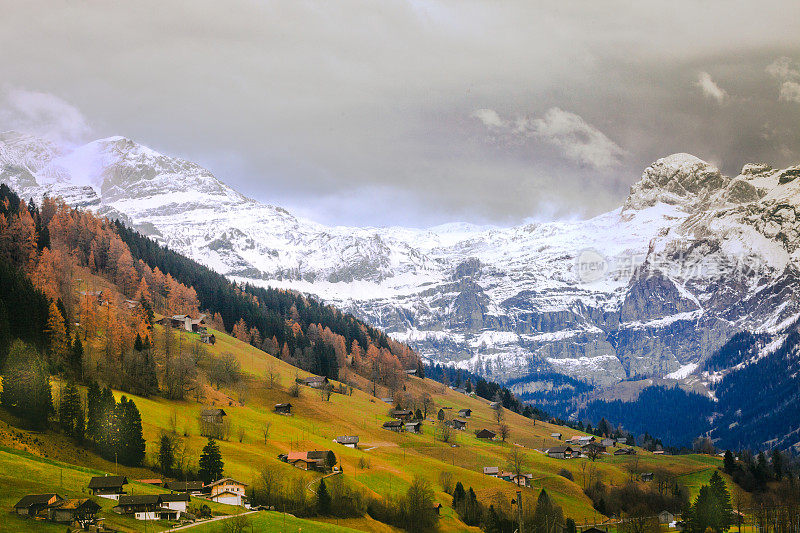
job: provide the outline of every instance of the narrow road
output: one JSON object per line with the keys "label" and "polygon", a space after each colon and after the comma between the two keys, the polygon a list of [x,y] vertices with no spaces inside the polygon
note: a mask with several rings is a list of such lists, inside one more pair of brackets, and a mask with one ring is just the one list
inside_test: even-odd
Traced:
{"label": "narrow road", "polygon": [[220,516],[216,517],[206,520],[198,521],[190,524],[169,529],[170,532],[183,530],[214,522],[220,521],[233,518],[239,516],[247,515],[259,512],[260,511],[248,511],[237,515],[232,515]]}

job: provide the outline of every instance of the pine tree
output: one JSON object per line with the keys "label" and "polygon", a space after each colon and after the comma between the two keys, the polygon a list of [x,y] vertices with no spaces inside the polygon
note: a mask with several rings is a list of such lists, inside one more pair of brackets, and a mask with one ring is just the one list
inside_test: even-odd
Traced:
{"label": "pine tree", "polygon": [[465,491],[461,482],[459,481],[456,485],[453,491],[452,500],[452,507],[458,511],[458,509],[465,497]]}
{"label": "pine tree", "polygon": [[774,474],[776,480],[781,481],[783,477],[783,458],[782,454],[778,448],[774,448],[772,452],[772,466]]}
{"label": "pine tree", "polygon": [[165,433],[162,433],[159,442],[158,462],[162,473],[169,475],[175,462],[175,448],[173,440],[171,436]]}
{"label": "pine tree", "polygon": [[327,489],[324,479],[320,479],[320,484],[318,488],[316,496],[317,502],[317,512],[321,515],[326,516],[330,514],[331,508],[331,497]]}
{"label": "pine tree", "polygon": [[203,482],[207,484],[215,481],[221,478],[223,473],[224,465],[219,447],[214,438],[209,438],[207,443],[203,449],[198,464],[198,475]]}
{"label": "pine tree", "polygon": [[99,386],[96,381],[92,380],[89,384],[87,390],[87,409],[86,432],[86,437],[90,440],[96,443],[99,439],[100,429],[100,410],[101,392]]}
{"label": "pine tree", "polygon": [[725,473],[732,474],[736,467],[735,460],[731,451],[726,449],[723,460],[723,466]]}
{"label": "pine tree", "polygon": [[83,438],[83,411],[80,394],[77,387],[74,382],[70,379],[63,390],[59,405],[59,422],[65,434],[79,440]]}
{"label": "pine tree", "polygon": [[83,372],[83,358],[84,352],[83,345],[78,335],[76,333],[70,353],[69,362],[70,369],[72,374],[75,379],[81,379]]}
{"label": "pine tree", "polygon": [[117,431],[119,436],[117,444],[118,448],[117,451],[120,463],[132,466],[139,466],[143,461],[145,454],[145,442],[142,432],[142,425],[140,413],[133,400],[128,400],[123,396],[120,402],[116,407],[117,414],[114,419],[118,425]]}

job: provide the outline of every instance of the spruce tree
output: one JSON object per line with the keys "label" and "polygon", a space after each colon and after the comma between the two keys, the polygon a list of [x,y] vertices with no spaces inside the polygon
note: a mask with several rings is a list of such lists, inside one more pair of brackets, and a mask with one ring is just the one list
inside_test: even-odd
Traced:
{"label": "spruce tree", "polygon": [[223,473],[224,465],[219,447],[215,440],[209,436],[207,443],[202,451],[198,464],[198,475],[202,481],[206,484],[213,482],[221,478]]}
{"label": "spruce tree", "polygon": [[83,360],[84,352],[83,346],[78,335],[76,334],[70,353],[69,364],[73,376],[76,380],[80,380],[82,377]]}
{"label": "spruce tree", "polygon": [[145,441],[143,437],[141,417],[139,412],[133,400],[126,400],[124,396],[117,408],[119,415],[115,417],[119,426],[117,432],[119,436],[118,443],[118,451],[119,461],[123,464],[134,466],[139,466],[143,461],[145,454]]}
{"label": "spruce tree", "polygon": [[723,466],[725,473],[732,474],[736,467],[735,460],[731,451],[726,449],[723,460]]}
{"label": "spruce tree", "polygon": [[318,488],[316,496],[317,502],[317,512],[321,515],[326,516],[330,514],[331,508],[331,497],[327,489],[324,478],[320,480],[320,484]]}
{"label": "spruce tree", "polygon": [[716,514],[718,523],[715,528],[719,531],[728,529],[732,523],[733,519],[733,509],[731,503],[731,498],[726,483],[716,470],[710,478],[710,489],[716,501]]}
{"label": "spruce tree", "polygon": [[70,379],[67,383],[62,393],[59,405],[59,422],[64,433],[69,436],[75,438],[82,438],[83,429],[79,423],[78,419],[82,417],[82,409],[80,393],[74,382]]}
{"label": "spruce tree", "polygon": [[159,442],[158,462],[162,472],[168,476],[171,472],[175,461],[174,450],[174,444],[171,436],[165,433],[162,433]]}
{"label": "spruce tree", "polygon": [[101,392],[99,386],[96,381],[92,380],[89,384],[87,390],[87,409],[86,432],[86,437],[93,442],[97,443],[99,439],[100,429],[100,410]]}
{"label": "spruce tree", "polygon": [[461,482],[459,481],[456,485],[453,491],[452,500],[452,507],[458,511],[459,511],[459,507],[464,500],[466,495],[465,491]]}

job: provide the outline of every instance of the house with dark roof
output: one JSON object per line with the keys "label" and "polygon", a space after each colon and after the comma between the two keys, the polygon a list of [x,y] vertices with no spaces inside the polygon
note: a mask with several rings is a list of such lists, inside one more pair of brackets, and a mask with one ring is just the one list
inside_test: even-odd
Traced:
{"label": "house with dark roof", "polygon": [[476,432],[476,437],[480,439],[494,439],[496,435],[496,433],[490,430],[484,428]]}
{"label": "house with dark roof", "polygon": [[200,338],[201,342],[207,344],[214,345],[216,342],[216,338],[214,334],[213,333],[209,334],[208,332],[202,333],[201,331]]}
{"label": "house with dark roof", "polygon": [[440,408],[440,409],[437,414],[437,419],[440,421],[444,421],[446,417],[445,412],[443,408]]}
{"label": "house with dark roof", "polygon": [[278,414],[287,415],[291,415],[291,410],[292,406],[291,403],[278,403],[280,404],[275,404],[274,408],[274,412]]}
{"label": "house with dark roof", "polygon": [[31,517],[35,517],[43,510],[49,506],[64,499],[55,493],[47,493],[45,494],[32,494],[24,496],[14,507],[15,513],[20,516]]}
{"label": "house with dark roof", "polygon": [[336,463],[336,457],[333,451],[329,450],[315,450],[311,451],[307,451],[307,455],[309,459],[317,461],[319,466],[324,470],[330,470]]}
{"label": "house with dark roof", "polygon": [[304,378],[297,378],[296,381],[300,384],[308,386],[314,388],[321,388],[330,384],[328,378],[324,376],[319,376],[314,375]]}
{"label": "house with dark roof", "polygon": [[466,418],[470,418],[472,410],[468,408],[463,408],[458,411],[458,415],[461,417]]}
{"label": "house with dark roof", "polygon": [[499,467],[495,466],[485,466],[487,467],[483,467],[483,471],[484,475],[492,476],[493,477],[498,477],[499,473]]}
{"label": "house with dark roof", "polygon": [[173,493],[161,494],[159,495],[162,501],[162,507],[175,511],[186,512],[188,505],[191,500],[191,496],[185,492]]}
{"label": "house with dark roof", "polygon": [[653,480],[654,478],[654,473],[652,472],[641,473],[641,480],[644,482],[648,482]]}
{"label": "house with dark roof", "polygon": [[464,420],[458,419],[452,419],[449,424],[452,428],[458,430],[465,430],[468,423]]}
{"label": "house with dark roof", "polygon": [[524,473],[516,474],[512,473],[509,480],[510,481],[521,487],[526,487],[530,486],[531,480],[532,482],[533,475],[529,473],[523,474]]}
{"label": "house with dark roof", "polygon": [[555,432],[550,434],[550,437],[557,440],[561,440],[562,438],[562,434],[558,432]]}
{"label": "house with dark roof", "polygon": [[125,476],[107,476],[96,476],[91,478],[88,487],[91,493],[91,494],[102,497],[112,499],[118,499],[120,495],[125,494],[123,486],[129,482]]}
{"label": "house with dark roof", "polygon": [[417,433],[417,434],[421,432],[421,422],[419,421],[412,421],[404,423],[404,427],[405,431],[408,432],[413,433]]}
{"label": "house with dark roof", "polygon": [[560,459],[568,459],[572,458],[575,452],[571,447],[567,446],[558,446],[556,447],[552,447],[546,450],[546,454],[550,457]]}
{"label": "house with dark roof", "polygon": [[304,470],[318,470],[320,461],[308,458],[308,452],[292,452],[278,457],[279,458],[297,468]]}
{"label": "house with dark roof", "polygon": [[636,451],[633,447],[629,447],[627,448],[620,448],[613,451],[614,455],[636,455]]}
{"label": "house with dark roof", "polygon": [[173,481],[165,484],[165,488],[174,492],[186,493],[190,495],[200,495],[203,491],[204,485],[202,481]]}
{"label": "house with dark roof", "polygon": [[354,449],[358,447],[359,437],[357,436],[338,436],[333,440],[338,444]]}
{"label": "house with dark roof", "polygon": [[200,415],[202,422],[212,424],[222,424],[227,413],[223,409],[217,408],[207,408],[202,410]]}
{"label": "house with dark roof", "polygon": [[88,498],[77,499],[59,500],[47,507],[45,511],[49,520],[62,523],[69,523],[78,522],[83,526],[94,522],[97,514],[102,507],[94,501]]}
{"label": "house with dark roof", "polygon": [[131,515],[138,520],[155,520],[159,519],[159,511],[161,510],[163,501],[160,495],[154,494],[138,494],[134,495],[124,495],[120,496],[118,503],[113,509],[117,514],[127,515]]}
{"label": "house with dark roof", "polygon": [[392,420],[383,423],[382,427],[388,430],[398,432],[403,432],[403,422],[399,420]]}
{"label": "house with dark roof", "polygon": [[658,516],[659,518],[659,523],[662,524],[669,524],[675,521],[675,515],[670,512],[665,510],[661,512],[660,512]]}
{"label": "house with dark roof", "polygon": [[389,412],[389,416],[396,419],[405,421],[412,419],[414,414],[412,410],[394,409]]}

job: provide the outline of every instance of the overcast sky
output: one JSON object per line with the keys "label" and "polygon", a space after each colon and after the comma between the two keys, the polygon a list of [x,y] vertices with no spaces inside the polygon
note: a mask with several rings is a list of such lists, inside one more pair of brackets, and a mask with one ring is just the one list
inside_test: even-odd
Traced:
{"label": "overcast sky", "polygon": [[745,162],[762,161],[777,165],[800,164],[800,2],[710,0],[617,2],[448,1],[336,0],[137,2],[70,0],[3,0],[0,15],[0,129],[26,129],[67,143],[121,134],[160,151],[197,161],[244,194],[330,224],[429,226],[454,220],[505,225],[523,221],[588,217],[618,206],[648,163],[673,152],[690,152],[735,174]]}

